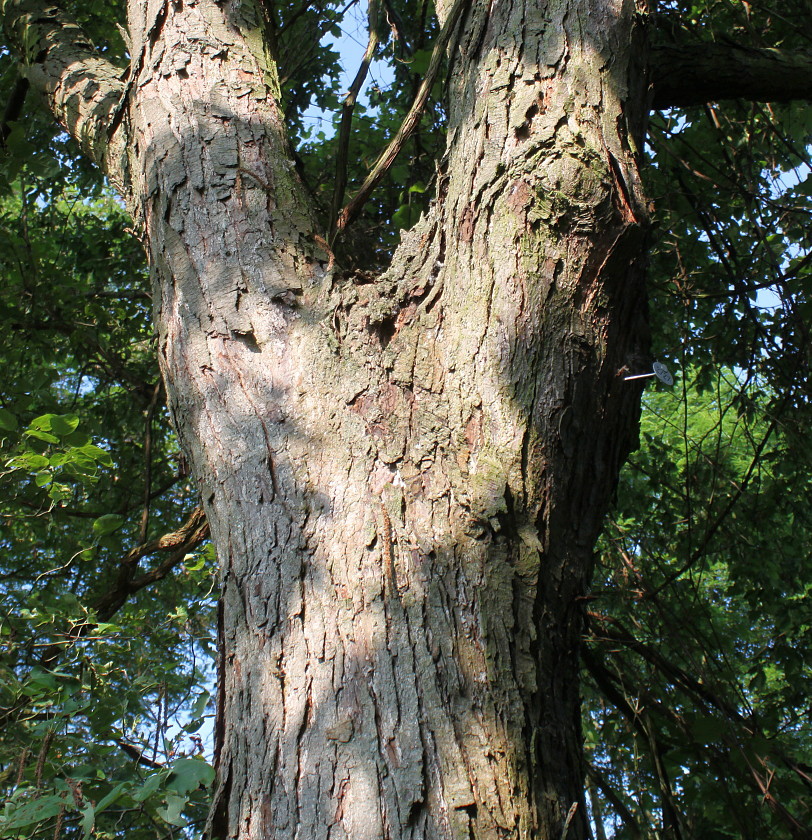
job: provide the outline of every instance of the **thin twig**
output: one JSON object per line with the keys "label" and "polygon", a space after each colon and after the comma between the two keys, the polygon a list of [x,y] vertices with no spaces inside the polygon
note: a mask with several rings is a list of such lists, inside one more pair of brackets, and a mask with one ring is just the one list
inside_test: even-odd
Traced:
{"label": "thin twig", "polygon": [[586,767],[587,776],[590,778],[619,816],[635,840],[642,840],[644,834],[637,821],[629,809],[609,784],[597,768],[587,762]]}
{"label": "thin twig", "polygon": [[[755,784],[763,796],[763,800],[771,810],[775,814],[781,819],[788,829],[793,840],[808,840],[810,827],[802,823],[780,802],[770,790],[770,784],[772,780],[772,773],[765,778],[752,764],[744,750],[739,751],[751,774]],[[766,766],[766,762],[761,759],[762,764]]]}
{"label": "thin twig", "polygon": [[646,709],[636,708],[625,695],[623,686],[618,687],[614,683],[614,678],[610,671],[601,664],[589,649],[585,648],[582,651],[582,661],[606,699],[627,719],[634,729],[648,745],[652,768],[657,779],[661,795],[661,807],[664,827],[668,827],[675,838],[682,838],[681,826],[682,819],[673,794],[663,759],[662,749],[656,738],[655,733]]}
{"label": "thin twig", "polygon": [[569,810],[564,823],[561,836],[561,840],[566,840],[569,830],[571,824],[574,816],[577,810],[578,804],[577,802],[573,802]]}
{"label": "thin twig", "polygon": [[151,399],[146,412],[145,423],[144,458],[144,499],[139,532],[139,544],[146,543],[149,522],[151,495],[152,463],[152,422],[162,384],[160,378],[154,387]]}
{"label": "thin twig", "polygon": [[54,840],[59,840],[61,834],[65,816],[66,808],[63,804],[59,810],[55,824],[53,836]]}

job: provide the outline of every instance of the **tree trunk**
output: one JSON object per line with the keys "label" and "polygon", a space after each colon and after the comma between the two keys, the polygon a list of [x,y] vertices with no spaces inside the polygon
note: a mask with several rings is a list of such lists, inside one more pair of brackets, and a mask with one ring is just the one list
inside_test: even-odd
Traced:
{"label": "tree trunk", "polygon": [[592,549],[621,464],[633,443],[641,385],[623,377],[647,369],[645,307],[640,258],[647,219],[637,173],[646,88],[630,56],[642,57],[632,0],[564,0],[476,3],[464,18],[451,52],[448,142],[431,211],[402,241],[388,272],[374,282],[333,271],[292,166],[278,105],[279,90],[257,2],[130,0],[133,73],[109,129],[129,132],[128,170],[119,178],[144,237],[152,271],[159,353],[175,424],[199,484],[221,565],[221,651],[217,738],[219,783],[209,831],[211,838],[534,838],[550,840],[588,836],[582,781],[578,680],[581,602],[589,583]]}
{"label": "tree trunk", "polygon": [[638,354],[643,296],[636,266],[644,218],[630,137],[639,132],[622,111],[639,114],[641,94],[628,75],[632,9],[581,1],[525,11],[505,4],[472,12],[454,52],[448,148],[436,202],[430,214],[405,238],[389,272],[374,285],[332,275],[314,253],[311,221],[286,153],[271,63],[250,45],[259,21],[234,19],[239,7],[204,2],[168,13],[145,52],[133,112],[146,232],[155,279],[160,352],[176,425],[195,468],[222,565],[222,612],[218,742],[220,785],[210,834],[225,838],[540,837],[586,836],[580,757],[578,674],[580,610],[600,520],[629,444],[639,391],[622,378]]}

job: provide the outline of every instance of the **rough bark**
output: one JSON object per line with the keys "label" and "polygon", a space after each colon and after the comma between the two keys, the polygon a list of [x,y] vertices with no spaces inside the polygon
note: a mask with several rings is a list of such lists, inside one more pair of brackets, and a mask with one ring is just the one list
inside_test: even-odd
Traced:
{"label": "rough bark", "polygon": [[452,49],[448,143],[433,209],[403,240],[388,272],[374,283],[336,273],[317,243],[314,223],[290,160],[278,105],[279,91],[258,2],[130,2],[132,71],[111,126],[129,151],[118,177],[144,238],[152,272],[159,353],[174,421],[197,478],[221,564],[220,684],[218,710],[218,788],[209,833],[214,838],[586,838],[580,751],[578,669],[581,599],[588,585],[593,545],[622,460],[633,443],[640,387],[622,376],[645,362],[645,309],[640,257],[647,220],[637,170],[645,107],[633,3],[620,0],[474,4]]}

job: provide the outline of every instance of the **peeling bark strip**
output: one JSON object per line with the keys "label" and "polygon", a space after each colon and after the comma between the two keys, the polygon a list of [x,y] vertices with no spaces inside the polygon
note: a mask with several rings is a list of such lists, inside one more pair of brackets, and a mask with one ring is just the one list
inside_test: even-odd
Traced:
{"label": "peeling bark strip", "polygon": [[[631,0],[474,3],[464,19],[451,59],[449,139],[433,210],[404,238],[388,272],[372,285],[333,276],[288,152],[259,0],[130,0],[131,71],[116,110],[105,110],[129,156],[116,175],[145,238],[152,274],[160,357],[174,421],[197,478],[221,564],[221,650],[217,793],[209,833],[212,838],[410,838],[578,840],[587,836],[580,755],[578,675],[581,599],[589,582],[592,547],[619,468],[634,440],[640,388],[623,381],[623,369],[645,351],[645,303],[639,257],[647,223],[634,150],[641,146],[645,90],[630,56],[641,57]],[[95,129],[87,149],[101,160],[104,135]],[[45,86],[55,104],[65,70]]]}

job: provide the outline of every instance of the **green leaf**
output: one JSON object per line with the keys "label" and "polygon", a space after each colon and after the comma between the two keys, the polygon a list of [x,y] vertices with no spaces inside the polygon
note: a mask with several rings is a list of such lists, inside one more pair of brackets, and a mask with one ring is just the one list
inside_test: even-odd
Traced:
{"label": "green leaf", "polygon": [[90,436],[83,432],[77,430],[68,434],[63,436],[63,442],[67,445],[74,447],[83,447],[91,442]]}
{"label": "green leaf", "polygon": [[76,429],[80,422],[79,417],[73,414],[66,414],[64,415],[53,415],[51,419],[51,431],[57,435],[64,437],[73,433]]}
{"label": "green leaf", "polygon": [[60,436],[64,438],[73,434],[79,423],[79,418],[74,414],[59,415],[50,413],[39,416],[30,422],[26,435],[51,443],[58,443]]}
{"label": "green leaf", "polygon": [[167,787],[180,793],[185,793],[195,790],[201,786],[207,787],[213,782],[215,775],[214,768],[201,758],[181,758],[173,763],[167,783]]}
{"label": "green leaf", "polygon": [[81,823],[81,827],[83,831],[83,840],[88,840],[91,836],[95,822],[95,810],[93,804],[87,800],[85,805],[81,810],[82,818]]}
{"label": "green leaf", "polygon": [[98,537],[102,537],[110,534],[121,528],[125,521],[124,517],[118,514],[106,514],[94,520],[93,527],[93,533]]}
{"label": "green leaf", "polygon": [[49,466],[49,459],[36,453],[28,452],[14,458],[9,461],[9,466],[18,469],[23,469],[33,471],[38,471]]}
{"label": "green leaf", "polygon": [[0,407],[0,429],[7,431],[14,431],[18,425],[16,417],[11,412],[4,408]]}
{"label": "green leaf", "polygon": [[11,832],[23,827],[37,823],[55,817],[66,803],[61,796],[51,795],[36,798],[17,807],[12,803],[7,805],[5,812],[0,819],[0,837],[12,837]]}
{"label": "green leaf", "polygon": [[25,432],[25,436],[34,438],[50,444],[54,444],[59,443],[59,438],[56,436],[47,432],[34,429],[30,429]]}
{"label": "green leaf", "polygon": [[122,632],[122,626],[108,622],[100,622],[95,625],[95,632],[98,634],[109,634]]}
{"label": "green leaf", "polygon": [[98,802],[95,808],[96,814],[99,814],[112,804],[132,786],[131,782],[127,781],[123,781],[115,786],[111,791]]}
{"label": "green leaf", "polygon": [[188,801],[187,797],[169,793],[165,797],[165,805],[156,809],[159,816],[167,822],[171,824],[180,826],[185,825],[185,820],[181,817],[182,812]]}
{"label": "green leaf", "polygon": [[198,697],[194,705],[190,711],[190,715],[194,718],[200,718],[205,711],[211,696],[208,691],[203,691]]}
{"label": "green leaf", "polygon": [[429,66],[432,53],[432,49],[422,49],[415,51],[409,65],[411,71],[415,74],[423,76],[427,71]]}
{"label": "green leaf", "polygon": [[393,224],[399,229],[409,229],[419,220],[421,213],[421,208],[417,205],[404,204],[399,207],[393,215],[392,220]]}
{"label": "green leaf", "polygon": [[203,568],[206,562],[206,557],[202,554],[188,554],[184,559],[184,566],[187,571],[197,571]]}
{"label": "green leaf", "polygon": [[93,461],[112,468],[113,464],[110,453],[103,449],[93,444],[87,444],[77,448],[77,452],[81,453]]}
{"label": "green leaf", "polygon": [[49,486],[48,494],[51,499],[56,502],[66,501],[73,495],[72,490],[69,486],[58,482],[54,482]]}
{"label": "green leaf", "polygon": [[33,419],[29,425],[29,430],[47,431],[51,431],[51,422],[56,416],[55,414],[50,413],[41,415]]}
{"label": "green leaf", "polygon": [[131,794],[132,799],[138,802],[143,802],[155,793],[161,786],[164,782],[168,774],[166,770],[161,770],[148,776],[146,780],[142,786]]}

